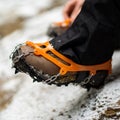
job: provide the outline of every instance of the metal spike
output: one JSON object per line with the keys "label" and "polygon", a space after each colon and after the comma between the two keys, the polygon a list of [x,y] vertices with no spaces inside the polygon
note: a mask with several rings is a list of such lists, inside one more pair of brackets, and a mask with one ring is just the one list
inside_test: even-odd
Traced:
{"label": "metal spike", "polygon": [[38,72],[41,74],[43,74],[43,71],[41,70]]}
{"label": "metal spike", "polygon": [[33,82],[36,82],[36,79],[34,79]]}
{"label": "metal spike", "polygon": [[15,74],[17,74],[19,72],[18,69],[15,69]]}

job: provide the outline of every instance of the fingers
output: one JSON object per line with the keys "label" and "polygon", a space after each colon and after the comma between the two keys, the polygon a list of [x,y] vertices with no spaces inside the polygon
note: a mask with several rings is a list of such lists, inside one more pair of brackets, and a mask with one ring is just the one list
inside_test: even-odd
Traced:
{"label": "fingers", "polygon": [[71,15],[71,19],[73,22],[79,13],[80,13],[81,9],[79,6],[76,6]]}
{"label": "fingers", "polygon": [[77,0],[77,3],[74,9],[71,14],[71,18],[73,22],[74,21],[76,17],[77,17],[81,10],[85,0]]}
{"label": "fingers", "polygon": [[71,16],[71,14],[74,9],[76,4],[76,0],[69,0],[65,6],[63,10],[63,15],[64,19],[69,19]]}
{"label": "fingers", "polygon": [[80,12],[83,4],[85,0],[69,0],[65,6],[63,10],[63,15],[64,19],[71,19],[73,22],[77,16]]}

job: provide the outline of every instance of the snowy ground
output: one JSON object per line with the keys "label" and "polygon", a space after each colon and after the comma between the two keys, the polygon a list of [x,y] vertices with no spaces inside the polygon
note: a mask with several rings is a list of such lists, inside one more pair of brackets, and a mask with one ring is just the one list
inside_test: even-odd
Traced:
{"label": "snowy ground", "polygon": [[17,0],[0,0],[0,60],[0,120],[119,120],[120,118],[120,61],[119,63],[120,57],[120,52],[115,52],[113,56],[113,75],[109,78],[113,80],[102,88],[98,90],[93,89],[88,92],[83,88],[78,85],[77,86],[71,85],[67,87],[63,86],[61,87],[51,86],[41,83],[33,83],[31,78],[24,74],[20,74],[14,75],[14,69],[11,69],[11,61],[9,58],[10,54],[13,50],[15,46],[27,40],[38,41],[44,41],[49,39],[45,34],[48,27],[50,23],[54,21],[58,21],[62,19],[62,15],[61,13],[62,9],[62,5],[65,0],[57,1],[59,0],[46,0],[42,1],[38,0],[32,1],[34,0],[23,0],[25,1]]}

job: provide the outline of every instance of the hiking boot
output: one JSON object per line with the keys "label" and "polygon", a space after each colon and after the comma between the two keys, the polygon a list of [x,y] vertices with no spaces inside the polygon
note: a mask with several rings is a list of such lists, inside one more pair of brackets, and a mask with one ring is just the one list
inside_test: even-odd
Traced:
{"label": "hiking boot", "polygon": [[59,86],[62,85],[67,85],[70,83],[76,83],[80,84],[84,87],[88,88],[93,87],[97,88],[104,84],[104,82],[107,77],[111,72],[111,60],[109,60],[104,63],[103,63],[96,65],[81,65],[74,62],[70,59],[60,53],[54,49],[52,45],[48,42],[42,43],[35,43],[28,41],[27,41],[25,45],[22,45],[16,48],[15,53],[14,51],[11,57],[13,62],[13,67],[16,68],[16,73],[19,72],[23,72],[28,74],[35,80],[33,81],[44,82],[48,84],[55,84]]}

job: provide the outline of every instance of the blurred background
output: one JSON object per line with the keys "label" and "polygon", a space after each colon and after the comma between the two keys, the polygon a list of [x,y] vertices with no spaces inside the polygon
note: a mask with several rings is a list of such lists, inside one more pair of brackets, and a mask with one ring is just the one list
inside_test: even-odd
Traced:
{"label": "blurred background", "polygon": [[11,68],[12,66],[11,60],[9,58],[10,55],[14,49],[17,44],[23,43],[27,40],[39,41],[43,41],[49,39],[46,35],[46,31],[50,23],[60,20],[62,20],[62,9],[63,5],[65,2],[65,0],[59,0],[61,1],[55,0],[23,0],[25,1],[17,0],[0,0],[0,111],[1,111],[7,107],[7,106],[11,101],[14,95],[19,89],[24,80],[25,79],[23,74],[15,75],[14,74],[14,69]]}
{"label": "blurred background", "polygon": [[[14,73],[14,69],[12,69],[12,63],[9,57],[17,44],[23,43],[27,40],[38,42],[43,41],[50,39],[46,34],[49,25],[53,22],[59,21],[63,20],[62,14],[62,10],[67,0],[7,0],[0,0],[0,120],[94,120],[104,120],[109,120],[106,116],[102,114],[109,106],[116,106],[120,106],[120,81],[118,78],[116,81],[106,85],[106,87],[99,90],[95,90],[89,93],[83,88],[78,85],[77,86],[73,85],[59,87],[53,86],[49,86],[45,84],[41,83],[33,83],[31,78],[24,74],[20,73],[15,75]],[[117,52],[114,56],[115,59],[114,66],[117,66],[120,56]],[[111,120],[115,120],[112,115]],[[119,119],[117,115],[116,120]],[[113,110],[113,113],[115,113],[115,110]]]}

